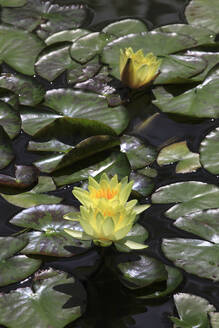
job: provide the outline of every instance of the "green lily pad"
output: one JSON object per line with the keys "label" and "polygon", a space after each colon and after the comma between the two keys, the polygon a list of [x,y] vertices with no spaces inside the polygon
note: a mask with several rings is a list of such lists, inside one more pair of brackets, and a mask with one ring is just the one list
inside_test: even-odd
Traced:
{"label": "green lily pad", "polygon": [[2,310],[0,316],[0,323],[6,326],[10,326],[12,328],[27,328],[31,327],[48,328],[48,327],[61,328],[65,327],[69,323],[81,316],[81,308],[80,304],[76,306],[76,305],[70,308],[63,308],[64,304],[72,297],[54,289],[57,285],[74,284],[76,280],[72,277],[68,278],[68,274],[50,269],[50,270],[41,272],[35,276],[34,282],[32,288],[28,287],[21,288],[14,290],[7,294],[1,294],[0,299],[0,303]]}
{"label": "green lily pad", "polygon": [[[34,67],[35,61],[39,53],[44,47],[43,42],[38,39],[35,35],[22,30],[17,29],[12,27],[1,25],[0,28],[0,50],[1,62],[3,61],[17,71],[24,74],[29,75],[34,75]],[[16,17],[15,22],[20,20]],[[13,9],[2,9],[5,10],[15,10]],[[22,12],[19,8],[18,11]]]}
{"label": "green lily pad", "polygon": [[45,91],[42,86],[41,86],[35,82],[35,81],[28,77],[24,77],[19,75],[15,75],[10,73],[2,73],[0,77],[0,87],[3,88],[13,91],[18,97],[19,101],[20,104],[28,106],[33,106],[41,102],[44,96],[45,92]]}
{"label": "green lily pad", "polygon": [[112,175],[117,174],[120,180],[124,177],[129,175],[130,171],[130,169],[128,161],[125,155],[120,153],[121,152],[113,152],[111,155],[102,161],[70,174],[62,174],[54,176],[53,178],[57,186],[61,186],[85,180],[87,180],[89,176],[96,177],[106,171],[109,176],[114,176]]}
{"label": "green lily pad", "polygon": [[14,158],[15,157],[14,154],[11,141],[7,134],[2,127],[1,125],[0,128],[0,169],[1,169],[7,166]]}
{"label": "green lily pad", "polygon": [[2,174],[0,174],[0,185],[1,187],[7,189],[5,190],[20,189],[24,189],[29,187],[32,185],[37,181],[38,173],[35,167],[34,166],[30,166],[16,165],[15,168],[15,177],[10,176]]}
{"label": "green lily pad", "polygon": [[75,65],[77,65],[77,63],[74,64],[74,61],[71,59],[69,51],[69,46],[59,46],[54,50],[51,51],[49,48],[48,50],[43,52],[43,54],[39,56],[38,60],[35,65],[36,71],[40,76],[49,81],[52,81],[69,68],[70,68]]}
{"label": "green lily pad", "polygon": [[56,139],[52,139],[46,142],[38,142],[30,141],[27,148],[29,151],[46,152],[57,152],[66,153],[73,148],[72,146],[65,144]]}
{"label": "green lily pad", "polygon": [[100,54],[103,48],[106,44],[114,39],[114,37],[105,33],[101,32],[94,32],[86,35],[80,38],[73,43],[70,50],[71,55],[73,59],[83,64],[86,63],[94,57],[99,54]]}
{"label": "green lily pad", "polygon": [[90,33],[89,30],[83,29],[74,29],[72,30],[63,30],[59,32],[53,34],[46,39],[45,42],[47,45],[51,45],[60,42],[73,42],[77,40],[77,39]]}
{"label": "green lily pad", "polygon": [[111,72],[112,75],[117,78],[120,78],[119,69],[119,64],[120,50],[125,48],[132,47],[135,52],[141,48],[145,54],[152,52],[157,56],[163,56],[196,46],[197,41],[190,37],[183,35],[175,33],[167,33],[157,32],[151,31],[153,32],[147,32],[132,34],[127,35],[119,38],[109,43],[104,47],[102,55],[102,61],[110,66]]}
{"label": "green lily pad", "polygon": [[194,81],[189,79],[194,76],[202,72],[203,72],[207,65],[206,61],[200,57],[185,55],[170,55],[162,58],[162,62],[160,68],[160,72],[159,76],[155,79],[154,84],[163,84],[186,83]]}
{"label": "green lily pad", "polygon": [[[203,83],[179,95],[174,97],[171,93],[167,92],[164,88],[160,87],[154,89],[154,94],[156,98],[153,102],[160,110],[166,113],[202,118],[208,117],[211,118],[219,118],[219,107],[218,103],[219,97],[218,93],[214,91],[217,90],[219,86],[219,69],[216,65],[209,73]],[[211,94],[211,97],[208,95]]]}
{"label": "green lily pad", "polygon": [[[20,255],[12,256],[16,253],[22,249],[28,242],[24,239],[20,239],[12,237],[0,237],[1,254],[0,259],[0,286],[4,286],[13,283],[23,280],[34,272],[39,268],[41,264],[41,260],[32,259],[27,257],[28,256]],[[14,270],[15,267],[22,267],[22,270]]]}
{"label": "green lily pad", "polygon": [[194,234],[201,237],[202,238],[217,244],[219,244],[219,209],[209,209],[211,210],[200,211],[194,212],[179,218],[173,223],[176,227]]}
{"label": "green lily pad", "polygon": [[121,144],[120,146],[121,152],[125,153],[130,163],[132,169],[137,169],[145,167],[147,165],[151,164],[156,158],[157,153],[156,149],[152,146],[148,144],[146,144],[138,138],[133,136],[123,135],[120,140],[121,140]]}
{"label": "green lily pad", "polygon": [[102,31],[102,32],[110,34],[115,36],[116,37],[120,37],[125,35],[134,33],[147,32],[148,30],[146,25],[140,20],[134,19],[129,19],[123,19],[119,21],[111,23],[105,27],[104,28]]}
{"label": "green lily pad", "polygon": [[15,138],[20,132],[21,126],[21,120],[19,114],[9,105],[1,101],[0,102],[0,109],[1,113],[0,118],[0,124],[11,139]]}
{"label": "green lily pad", "polygon": [[176,266],[181,268],[185,270],[186,272],[191,273],[200,277],[210,279],[214,281],[219,281],[219,259],[218,257],[219,245],[215,244],[206,241],[195,239],[191,239],[175,238],[173,239],[163,239],[162,245],[162,249],[165,255],[169,260],[173,261]]}
{"label": "green lily pad", "polygon": [[[26,233],[23,236],[28,240],[28,244],[22,249],[22,254],[37,254],[60,257],[70,257],[80,252],[85,248],[90,247],[90,241],[80,241],[73,238],[71,236],[64,232],[64,229],[72,229],[76,230],[81,229],[77,222],[75,222],[63,219],[63,216],[68,213],[77,210],[73,207],[64,205],[40,205],[21,211],[10,220],[11,223],[21,227],[37,230],[37,231]],[[73,246],[78,247],[72,251],[68,251],[64,246]]]}
{"label": "green lily pad", "polygon": [[170,25],[162,26],[155,29],[155,31],[169,33],[177,33],[185,35],[189,37],[191,37],[197,41],[196,47],[201,45],[214,43],[214,39],[216,35],[213,31],[208,29],[208,28],[200,26],[201,24],[197,26],[198,25],[178,24],[172,24]]}
{"label": "green lily pad", "polygon": [[213,174],[218,174],[219,172],[219,153],[218,149],[219,135],[219,128],[216,128],[216,129],[207,134],[200,144],[200,160],[202,164],[205,169]]}
{"label": "green lily pad", "polygon": [[188,173],[195,172],[199,167],[200,169],[201,165],[199,159],[199,155],[200,154],[191,152],[188,147],[186,141],[181,141],[183,142],[178,142],[167,146],[162,149],[158,155],[157,160],[158,165],[162,166],[164,165],[168,165],[173,163],[178,162],[176,166],[176,173]]}
{"label": "green lily pad", "polygon": [[219,33],[219,24],[218,19],[219,11],[218,4],[217,0],[212,0],[208,1],[204,0],[192,0],[188,5],[186,8],[185,13],[187,21],[188,19],[189,24],[191,24],[195,25],[200,28],[205,27],[203,28],[209,29],[215,32],[215,33]]}
{"label": "green lily pad", "polygon": [[99,71],[101,67],[98,57],[97,56],[95,57],[87,63],[83,65],[79,64],[75,62],[74,63],[68,70],[67,73],[67,79],[69,84],[74,83],[79,83],[87,80],[91,78]]}
{"label": "green lily pad", "polygon": [[3,7],[18,7],[22,6],[26,4],[27,0],[0,0],[0,5]]}
{"label": "green lily pad", "polygon": [[90,137],[82,141],[66,153],[58,155],[57,154],[46,157],[33,163],[40,171],[50,173],[68,166],[78,161],[108,149],[116,146],[119,144],[119,140],[116,137],[100,135],[102,136],[96,136]]}
{"label": "green lily pad", "polygon": [[184,182],[175,183],[158,188],[152,196],[152,202],[156,204],[175,203],[180,203],[173,206],[165,212],[166,216],[172,219],[176,219],[190,213],[205,209],[216,208],[218,207],[219,188],[217,186],[197,181],[188,181]]}
{"label": "green lily pad", "polygon": [[215,307],[212,305],[205,299],[201,297],[194,295],[183,293],[178,294],[174,295],[174,300],[180,319],[173,317],[170,318],[176,326],[174,327],[183,328],[187,327],[190,328],[196,327],[205,328],[210,328],[208,317],[208,315],[215,311]]}
{"label": "green lily pad", "polygon": [[80,26],[84,21],[86,19],[87,11],[84,6],[80,5],[60,5],[47,2],[40,0],[28,0],[26,4],[22,7],[22,11],[20,8],[3,8],[2,13],[2,21],[8,24],[12,24],[18,28],[21,28],[30,31],[32,31],[36,29],[37,33],[41,38],[46,39],[50,35],[57,32],[68,29],[76,28]]}
{"label": "green lily pad", "polygon": [[55,196],[46,194],[44,192],[55,190],[56,187],[52,180],[52,178],[43,176],[39,178],[38,184],[32,190],[18,194],[14,195],[7,195],[2,193],[0,194],[4,199],[10,203],[19,207],[27,208],[43,204],[56,204],[61,202],[63,198]]}
{"label": "green lily pad", "polygon": [[150,195],[154,188],[154,184],[152,179],[151,178],[141,174],[136,171],[131,172],[129,179],[134,181],[133,187],[132,188],[132,192],[135,196],[136,197],[141,197]]}

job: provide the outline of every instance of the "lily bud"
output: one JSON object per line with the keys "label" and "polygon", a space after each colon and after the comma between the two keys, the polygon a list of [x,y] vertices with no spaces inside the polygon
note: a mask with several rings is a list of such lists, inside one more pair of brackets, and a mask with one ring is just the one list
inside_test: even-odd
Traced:
{"label": "lily bud", "polygon": [[130,46],[124,50],[120,49],[120,78],[123,83],[132,89],[137,89],[141,87],[145,86],[155,79],[159,73],[159,68],[162,60],[158,60],[156,56],[153,55],[153,53],[148,53],[145,57],[142,50],[138,50],[135,54]]}
{"label": "lily bud", "polygon": [[[75,238],[84,239],[92,239],[95,244],[102,246],[110,246],[114,242],[120,241],[122,239],[126,236],[133,226],[137,215],[150,206],[149,204],[136,206],[138,200],[127,201],[131,192],[133,183],[127,181],[127,177],[120,182],[118,182],[117,174],[110,180],[106,174],[102,174],[99,183],[91,177],[89,178],[88,191],[78,187],[75,187],[73,191],[74,196],[81,202],[80,213],[68,213],[63,218],[79,222],[84,232],[79,236],[78,232],[70,229],[65,229],[66,232]],[[135,243],[137,248],[145,248],[146,245]],[[123,242],[127,244],[127,240]]]}

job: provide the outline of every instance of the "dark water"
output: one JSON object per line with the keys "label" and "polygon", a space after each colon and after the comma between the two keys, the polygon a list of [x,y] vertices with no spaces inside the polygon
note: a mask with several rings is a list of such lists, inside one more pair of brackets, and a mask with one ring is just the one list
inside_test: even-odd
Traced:
{"label": "dark water", "polygon": [[[66,326],[74,328],[130,328],[168,328],[173,327],[168,317],[174,314],[174,305],[171,297],[155,301],[137,301],[104,266],[99,269],[99,255],[95,249],[82,256],[66,259],[47,259],[43,268],[51,266],[74,274],[81,279],[84,287],[88,294],[88,304],[84,316],[76,322]],[[98,30],[108,23],[126,17],[133,17],[141,19],[151,28],[163,25],[177,23],[185,23],[184,10],[187,0],[137,0],[133,1],[123,0],[88,0],[84,2],[92,9],[93,18],[91,23],[87,22],[86,28]],[[208,130],[219,124],[218,120],[208,120],[194,124],[178,123],[162,114],[149,128],[139,130],[138,136],[154,145],[159,146],[171,138],[178,140],[187,140],[192,151],[197,151],[199,143]],[[142,217],[141,222],[149,231],[150,237],[146,244],[150,246],[145,253],[163,261],[163,263],[172,265],[163,255],[160,249],[160,242],[162,237],[193,237],[190,234],[174,228],[169,220],[162,215],[164,206],[154,206]],[[192,293],[206,298],[219,309],[219,301],[216,290],[219,284],[214,284],[206,279],[201,279],[185,273],[183,282],[178,291]],[[20,208],[11,205],[0,198],[1,213],[0,230],[2,236],[9,235],[19,230],[7,222],[11,217],[20,211]],[[14,140],[14,148],[16,155],[16,164],[30,165],[38,156],[25,150],[29,138],[24,133]],[[157,168],[159,173],[156,183],[157,187],[164,184],[185,179],[185,178],[174,173],[174,167],[169,168]],[[218,178],[200,170],[198,172],[186,176],[187,180],[193,179],[218,184]],[[73,204],[71,188],[61,189],[54,193],[63,196],[65,204]],[[134,126],[144,121],[144,114],[134,119],[128,131],[132,132]],[[85,298],[84,290],[78,287],[78,303]],[[5,292],[21,286],[19,283],[0,289]],[[0,172],[6,174],[13,174],[13,162],[9,167]],[[60,79],[50,87],[63,87],[63,81]],[[22,286],[29,285],[28,279]],[[60,1],[65,4],[72,1]],[[70,288],[67,293],[72,293]],[[68,305],[72,305],[71,300]]]}

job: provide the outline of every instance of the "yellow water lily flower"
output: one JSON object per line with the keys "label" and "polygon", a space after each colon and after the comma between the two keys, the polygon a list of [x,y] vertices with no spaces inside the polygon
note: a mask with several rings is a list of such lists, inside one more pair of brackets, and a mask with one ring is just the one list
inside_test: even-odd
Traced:
{"label": "yellow water lily flower", "polygon": [[120,78],[123,83],[128,86],[132,89],[137,89],[148,84],[156,78],[159,73],[159,68],[162,60],[158,60],[156,56],[153,55],[153,53],[149,53],[145,56],[142,49],[138,50],[135,54],[131,47],[123,49],[120,49]]}
{"label": "yellow water lily flower", "polygon": [[[136,219],[136,215],[142,212],[150,206],[149,204],[136,206],[138,200],[127,201],[130,195],[133,183],[134,182],[128,182],[127,176],[120,183],[116,175],[111,179],[104,173],[101,177],[99,183],[91,177],[89,177],[88,191],[78,187],[74,187],[73,194],[82,204],[80,207],[80,212],[72,212],[65,215],[64,218],[75,221],[79,221],[84,232],[65,229],[66,232],[75,238],[84,239],[92,239],[95,244],[102,246],[108,246],[115,242],[124,239],[132,228]],[[124,242],[127,247],[138,249],[145,248],[146,246],[126,239]]]}

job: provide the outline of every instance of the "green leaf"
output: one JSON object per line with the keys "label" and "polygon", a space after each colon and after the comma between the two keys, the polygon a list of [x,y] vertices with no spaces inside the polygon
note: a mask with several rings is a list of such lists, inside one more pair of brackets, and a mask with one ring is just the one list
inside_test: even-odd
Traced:
{"label": "green leaf", "polygon": [[9,105],[1,101],[0,102],[0,107],[1,111],[0,120],[0,124],[11,139],[15,138],[20,132],[21,124],[21,120],[19,114]]}
{"label": "green leaf", "polygon": [[14,154],[11,141],[7,134],[2,127],[1,125],[0,127],[0,169],[1,169],[7,166],[14,158]]}
{"label": "green leaf", "polygon": [[218,174],[219,172],[219,153],[217,145],[218,145],[219,139],[219,128],[216,128],[216,129],[207,134],[203,140],[202,141],[200,147],[200,160],[202,164],[205,169],[213,174]]}
{"label": "green leaf", "polygon": [[17,74],[17,75],[12,74],[8,73],[2,73],[0,77],[0,87],[3,88],[10,90],[15,93],[18,97],[19,101],[20,104],[28,106],[33,106],[41,102],[44,96],[45,92],[45,91],[41,85],[36,83],[35,81],[28,77],[25,77]]}
{"label": "green leaf", "polygon": [[195,212],[200,210],[213,208],[217,208],[218,206],[219,189],[217,186],[197,181],[189,181],[183,182],[175,183],[161,187],[155,191],[155,192],[152,196],[152,202],[156,204],[175,203],[182,203],[173,206],[168,210],[165,213],[166,216],[173,219],[176,219],[189,213]]}
{"label": "green leaf", "polygon": [[120,78],[119,69],[119,64],[120,50],[125,48],[132,47],[134,52],[140,49],[142,49],[145,54],[152,52],[157,56],[163,56],[180,51],[187,49],[196,45],[198,43],[193,38],[179,34],[175,33],[167,33],[157,32],[151,31],[153,32],[147,32],[132,34],[127,35],[119,38],[109,43],[104,47],[102,55],[102,61],[110,66],[111,72],[112,75],[117,78]]}
{"label": "green leaf", "polygon": [[129,19],[123,19],[116,22],[111,23],[105,27],[104,28],[102,31],[105,33],[107,33],[115,36],[116,37],[120,37],[129,34],[137,33],[142,32],[147,32],[147,27],[141,20],[133,19]]}
{"label": "green leaf", "polygon": [[35,162],[34,164],[40,171],[50,173],[55,171],[66,167],[78,161],[108,149],[116,146],[119,144],[119,140],[116,137],[100,135],[102,136],[96,136],[90,137],[82,141],[66,153],[60,155],[54,154],[56,155],[49,156]]}
{"label": "green leaf", "polygon": [[[12,237],[0,237],[1,254],[0,259],[0,286],[4,286],[23,280],[34,272],[39,268],[41,264],[41,260],[33,259],[27,257],[23,255],[12,256],[16,253],[22,249],[28,242],[24,239],[20,239]],[[22,270],[14,270],[15,267],[22,267]]]}
{"label": "green leaf", "polygon": [[148,144],[146,144],[138,138],[133,136],[124,135],[120,138],[121,142],[120,146],[121,152],[125,153],[133,170],[145,167],[147,165],[151,164],[156,158],[157,153],[156,149],[152,146]]}
{"label": "green leaf", "polygon": [[175,162],[179,162],[176,166],[176,173],[188,173],[195,172],[199,167],[200,169],[201,165],[199,159],[199,155],[200,154],[191,152],[188,147],[186,141],[181,141],[183,142],[178,142],[167,146],[162,149],[158,155],[157,159],[157,163],[161,166],[171,164]]}
{"label": "green leaf", "polygon": [[198,211],[184,216],[177,219],[174,223],[176,227],[194,234],[214,243],[219,244],[219,223],[218,219],[219,215],[219,209],[209,209],[211,210],[202,211]]}
{"label": "green leaf", "polygon": [[100,70],[101,66],[99,62],[99,58],[96,56],[86,64],[82,65],[78,63],[74,62],[68,70],[67,73],[67,79],[69,84],[74,83],[79,83],[85,81],[86,81],[91,78]]}
{"label": "green leaf", "polygon": [[185,328],[183,327],[191,328],[195,327],[200,328],[208,328],[210,327],[208,319],[208,314],[213,311],[215,311],[215,308],[205,299],[198,296],[184,293],[174,294],[174,300],[180,319],[180,320],[175,321],[176,318],[172,317],[171,318],[172,321],[176,323],[176,327],[180,327]]}
{"label": "green leaf", "polygon": [[[208,117],[211,118],[219,118],[218,103],[219,98],[218,93],[214,91],[217,90],[219,86],[219,70],[218,65],[209,72],[209,73],[203,83],[175,97],[171,94],[167,92],[164,88],[160,87],[154,89],[154,94],[156,98],[153,102],[160,110],[166,113],[177,115],[181,115],[202,118]],[[211,97],[208,96],[211,94]]]}
{"label": "green leaf", "polygon": [[170,55],[162,58],[162,62],[160,68],[160,72],[159,76],[155,79],[154,84],[161,84],[188,83],[194,81],[189,78],[197,75],[199,73],[203,72],[207,65],[206,61],[200,57],[193,56],[189,55]]}
{"label": "green leaf", "polygon": [[81,309],[80,305],[69,308],[63,308],[64,304],[72,297],[54,289],[57,285],[74,284],[75,280],[73,277],[69,278],[67,273],[51,270],[48,271],[44,271],[36,275],[34,281],[33,288],[27,287],[21,288],[14,290],[7,294],[0,294],[0,303],[2,310],[0,316],[0,323],[4,325],[9,326],[12,328],[26,328],[33,327],[46,328],[50,327],[57,328],[63,328],[69,323],[81,316]]}
{"label": "green leaf", "polygon": [[50,177],[40,177],[38,184],[32,190],[18,194],[14,195],[8,195],[1,193],[0,195],[7,201],[12,204],[20,207],[27,208],[43,204],[56,204],[61,202],[63,198],[55,196],[44,194],[44,192],[45,192],[57,189],[54,183]]}
{"label": "green leaf", "polygon": [[80,5],[60,5],[46,2],[42,0],[28,0],[25,6],[22,7],[22,11],[20,8],[4,8],[2,11],[2,21],[8,24],[11,24],[18,28],[21,28],[30,31],[36,30],[37,34],[42,38],[45,39],[50,35],[54,33],[68,29],[79,27],[86,18],[87,12],[84,6]]}
{"label": "green leaf", "polygon": [[[34,75],[34,67],[35,61],[39,53],[44,47],[43,42],[38,39],[35,35],[28,32],[7,26],[1,25],[0,28],[0,52],[1,60],[3,61],[17,71],[24,74],[29,75]],[[15,10],[13,9],[2,9],[5,10]],[[17,17],[16,17],[15,21],[19,21]],[[18,10],[22,12],[19,8]]]}
{"label": "green leaf", "polygon": [[208,29],[208,27],[203,28],[203,27],[198,24],[198,27],[197,25],[179,24],[172,24],[170,25],[162,26],[155,29],[155,31],[169,33],[178,33],[181,35],[185,35],[189,37],[191,37],[196,40],[197,44],[195,45],[198,46],[208,44],[214,44],[214,39],[216,35],[216,33]]}
{"label": "green leaf", "polygon": [[51,45],[60,42],[73,42],[77,40],[79,38],[85,35],[89,34],[89,31],[84,29],[75,29],[71,30],[63,30],[59,32],[53,34],[46,39],[45,42],[47,45]]}
{"label": "green leaf", "polygon": [[56,139],[52,139],[46,142],[39,142],[29,141],[27,149],[30,151],[45,152],[57,152],[66,153],[73,148],[72,147],[72,146],[65,144]]}
{"label": "green leaf", "polygon": [[108,42],[114,39],[114,37],[103,32],[94,32],[86,35],[76,40],[72,45],[70,51],[72,58],[78,62],[82,63],[86,63],[87,62],[97,55],[100,54],[103,48],[107,43]]}
{"label": "green leaf", "polygon": [[219,281],[219,260],[218,256],[219,246],[206,241],[195,239],[191,239],[175,238],[173,239],[163,239],[162,245],[162,249],[165,255],[169,260],[173,261],[175,265],[185,270],[186,272],[191,273],[200,277],[210,279],[214,281]]}
{"label": "green leaf", "polygon": [[2,174],[0,174],[0,186],[4,189],[9,190],[18,189],[18,190],[27,188],[34,184],[37,180],[37,176],[38,176],[36,169],[34,166],[28,166],[18,165],[16,166],[15,167],[15,177],[10,176]]}
{"label": "green leaf", "polygon": [[0,5],[3,7],[20,7],[26,4],[27,0],[0,0]]}
{"label": "green leaf", "polygon": [[186,18],[190,24],[196,25],[199,29],[203,27],[207,29],[209,29],[215,32],[215,33],[219,33],[219,26],[218,17],[219,13],[218,4],[217,0],[192,0],[188,5],[186,8],[185,12]]}
{"label": "green leaf", "polygon": [[129,179],[134,181],[134,183],[132,189],[132,193],[137,197],[147,196],[150,195],[154,188],[154,184],[152,179],[146,176],[141,174],[136,171],[131,172]]}
{"label": "green leaf", "polygon": [[66,184],[69,184],[85,180],[87,180],[89,176],[96,177],[97,177],[104,172],[108,172],[108,175],[112,176],[115,174],[117,174],[120,180],[124,177],[129,175],[130,171],[129,164],[127,159],[125,155],[120,153],[121,152],[113,152],[111,155],[102,161],[101,161],[96,164],[92,165],[80,170],[70,174],[59,174],[53,177],[54,180],[57,186],[62,186]]}

